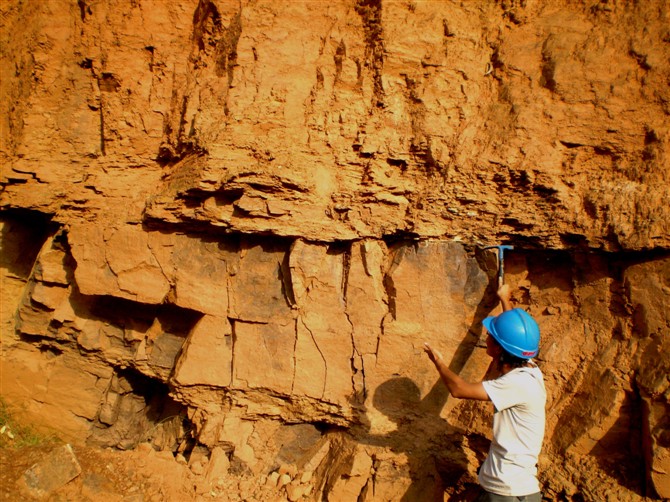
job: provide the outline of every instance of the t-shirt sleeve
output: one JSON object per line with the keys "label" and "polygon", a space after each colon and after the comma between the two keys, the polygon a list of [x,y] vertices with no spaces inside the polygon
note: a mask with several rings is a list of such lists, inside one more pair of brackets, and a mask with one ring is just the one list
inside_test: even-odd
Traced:
{"label": "t-shirt sleeve", "polygon": [[522,380],[528,376],[521,373],[513,372],[515,373],[508,373],[494,380],[490,380],[482,382],[484,388],[495,407],[499,411],[507,409],[526,401],[526,392]]}

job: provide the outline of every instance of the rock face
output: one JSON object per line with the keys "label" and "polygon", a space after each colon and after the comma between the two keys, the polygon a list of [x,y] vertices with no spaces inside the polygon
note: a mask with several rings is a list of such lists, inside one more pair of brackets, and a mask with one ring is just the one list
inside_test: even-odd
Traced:
{"label": "rock face", "polygon": [[0,155],[2,258],[2,397],[24,415],[72,440],[128,449],[149,441],[157,449],[188,454],[204,447],[222,474],[271,479],[287,500],[427,500],[471,497],[490,433],[491,410],[485,405],[450,398],[420,347],[427,340],[447,357],[453,370],[470,380],[483,379],[488,369],[480,320],[496,311],[496,254],[485,246],[509,243],[504,268],[517,302],[538,320],[542,333],[540,360],[548,390],[548,424],[539,473],[547,497],[588,500],[670,498],[670,165],[670,8],[664,0],[641,2],[461,2],[354,0],[325,2],[186,0],[71,2],[3,2]]}

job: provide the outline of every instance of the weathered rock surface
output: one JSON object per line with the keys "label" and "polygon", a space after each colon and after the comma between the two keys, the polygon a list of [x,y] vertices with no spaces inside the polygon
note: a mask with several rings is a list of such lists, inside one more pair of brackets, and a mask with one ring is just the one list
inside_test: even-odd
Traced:
{"label": "weathered rock surface", "polygon": [[617,3],[470,2],[462,4],[424,1],[400,2],[266,2],[176,1],[129,7],[114,0],[74,5],[64,0],[29,5],[10,2],[4,5],[3,68],[12,68],[3,81],[3,206],[37,209],[64,223],[113,215],[116,223],[138,222],[268,233],[319,240],[345,240],[402,233],[488,242],[513,235],[541,248],[580,245],[610,249],[669,247],[668,200],[668,8],[665,2]]}
{"label": "weathered rock surface", "polygon": [[39,500],[44,499],[49,496],[52,492],[65,485],[81,473],[81,468],[74,454],[70,445],[67,444],[56,448],[38,463],[34,465],[24,473],[20,480],[20,483],[25,491],[25,495]]}
{"label": "weathered rock surface", "polygon": [[670,496],[670,266],[669,149],[670,9],[666,2],[436,2],[430,1],[236,2],[188,0],[6,2],[1,5],[0,164],[2,396],[38,425],[49,426],[71,441],[129,449],[145,444],[183,457],[208,478],[197,490],[217,490],[217,480],[236,475],[247,500],[262,488],[285,500],[432,500],[446,495],[467,500],[476,484],[476,469],[486,451],[491,409],[449,397],[421,349],[424,340],[438,348],[465,379],[482,379],[490,363],[481,344],[481,319],[496,312],[496,258],[485,246],[509,242],[505,269],[517,302],[537,318],[542,330],[541,362],[549,393],[547,434],[540,469],[544,492],[554,498],[637,500]]}

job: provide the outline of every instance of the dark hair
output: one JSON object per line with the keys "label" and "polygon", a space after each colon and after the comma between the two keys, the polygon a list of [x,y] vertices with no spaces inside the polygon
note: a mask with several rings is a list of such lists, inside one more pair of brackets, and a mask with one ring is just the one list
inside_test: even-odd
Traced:
{"label": "dark hair", "polygon": [[510,353],[503,349],[501,355],[499,359],[500,366],[505,365],[505,364],[511,366],[512,368],[516,368],[525,366],[528,360],[523,358],[518,357]]}

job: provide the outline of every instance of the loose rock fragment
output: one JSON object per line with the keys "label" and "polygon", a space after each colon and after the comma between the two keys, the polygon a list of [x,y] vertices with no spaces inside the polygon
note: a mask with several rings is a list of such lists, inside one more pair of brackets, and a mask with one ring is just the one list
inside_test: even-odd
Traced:
{"label": "loose rock fragment", "polygon": [[52,451],[42,460],[28,469],[24,473],[19,481],[19,486],[32,496],[38,498],[44,498],[55,490],[65,485],[81,473],[81,468],[77,459],[70,445],[67,444]]}

